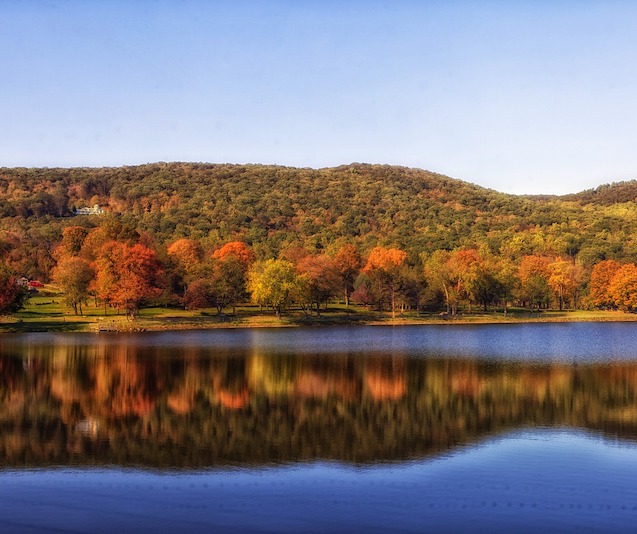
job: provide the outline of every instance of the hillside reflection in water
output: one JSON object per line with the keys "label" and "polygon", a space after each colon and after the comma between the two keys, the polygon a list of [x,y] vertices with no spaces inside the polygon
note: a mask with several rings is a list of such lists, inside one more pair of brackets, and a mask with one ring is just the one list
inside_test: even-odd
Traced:
{"label": "hillside reflection in water", "polygon": [[201,468],[231,465],[257,465],[315,460],[368,463],[429,457],[515,430],[536,427],[585,429],[626,440],[637,439],[637,363],[633,361],[604,363],[512,362],[474,358],[371,354],[353,351],[324,354],[305,349],[303,354],[281,353],[256,347],[163,346],[159,343],[128,343],[126,335],[90,343],[50,343],[4,342],[0,347],[0,461],[4,467],[67,465],[116,465],[168,468]]}

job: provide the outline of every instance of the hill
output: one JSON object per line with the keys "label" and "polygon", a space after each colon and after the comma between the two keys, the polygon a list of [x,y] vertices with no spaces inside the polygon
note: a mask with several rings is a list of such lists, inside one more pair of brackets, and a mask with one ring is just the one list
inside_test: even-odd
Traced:
{"label": "hill", "polygon": [[378,244],[403,247],[413,259],[423,252],[469,246],[517,257],[537,252],[572,256],[589,266],[603,258],[637,261],[637,210],[634,200],[637,195],[637,182],[628,182],[564,197],[529,197],[504,194],[429,171],[395,166],[356,164],[318,170],[275,166],[185,163],[156,163],[144,165],[107,168],[0,168],[0,249],[15,248],[17,241],[28,248],[41,248],[39,271],[44,272],[51,266],[46,253],[60,238],[63,227],[70,225],[96,226],[105,219],[89,215],[72,216],[75,209],[98,204],[111,216],[127,226],[147,233],[160,246],[182,237],[193,237],[211,249],[226,241],[237,238],[249,243],[260,257],[275,256],[288,247],[302,246],[312,250],[330,250],[345,241],[354,242],[363,252]]}

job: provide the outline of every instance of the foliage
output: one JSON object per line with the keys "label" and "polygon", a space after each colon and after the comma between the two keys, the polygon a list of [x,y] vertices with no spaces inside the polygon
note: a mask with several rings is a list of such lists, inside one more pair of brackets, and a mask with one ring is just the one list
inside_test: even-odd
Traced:
{"label": "foliage", "polygon": [[272,307],[276,313],[279,318],[283,308],[294,302],[304,301],[307,294],[307,279],[298,275],[293,264],[285,260],[270,259],[265,261],[257,262],[253,265],[248,273],[248,280],[247,287],[255,303]]}
{"label": "foliage", "polygon": [[140,304],[146,299],[158,296],[161,292],[163,271],[157,259],[156,252],[141,244],[130,245],[113,241],[106,244],[96,264],[97,275],[96,282],[99,297],[117,308],[125,310],[127,316],[136,317]]}
{"label": "foliage", "polygon": [[[461,305],[504,306],[515,301],[536,308],[590,305],[626,309],[628,300],[608,293],[614,272],[603,273],[596,265],[610,260],[623,265],[637,261],[637,182],[613,184],[565,197],[524,197],[502,194],[427,171],[382,165],[355,164],[319,170],[257,165],[221,165],[178,163],[159,163],[129,167],[57,169],[0,169],[0,255],[16,276],[50,281],[57,263],[71,256],[90,262],[97,273],[88,288],[105,303],[133,310],[161,290],[163,301],[178,303],[196,280],[215,282],[219,305],[230,305],[244,298],[241,280],[256,261],[279,259],[291,262],[297,269],[296,303],[322,303],[338,295],[348,304],[355,286],[358,301],[396,308],[417,306],[424,298],[430,305],[444,300],[449,313],[455,314]],[[155,253],[155,275],[142,298],[129,308],[124,304],[135,291],[121,291],[118,259],[107,254],[112,242],[145,248]],[[71,216],[75,208],[98,203],[108,214]],[[398,263],[378,256],[381,251],[399,251],[406,256]],[[331,269],[318,269],[318,262],[334,262],[338,281],[334,281]],[[241,276],[220,263],[233,256]],[[589,287],[590,300],[583,300]]]}
{"label": "foliage", "polygon": [[82,313],[82,307],[88,298],[90,285],[94,278],[95,273],[89,262],[82,258],[75,256],[62,256],[53,272],[53,278],[65,295],[65,302],[74,309],[75,314]]}
{"label": "foliage", "polygon": [[4,315],[14,313],[18,311],[23,307],[25,302],[28,297],[28,293],[26,287],[18,285],[18,279],[5,264],[0,263],[0,315]]}
{"label": "foliage", "polygon": [[595,306],[608,309],[614,307],[614,298],[610,291],[610,284],[612,280],[621,267],[619,262],[612,260],[604,260],[595,265],[592,270],[590,282],[590,297],[591,301]]}

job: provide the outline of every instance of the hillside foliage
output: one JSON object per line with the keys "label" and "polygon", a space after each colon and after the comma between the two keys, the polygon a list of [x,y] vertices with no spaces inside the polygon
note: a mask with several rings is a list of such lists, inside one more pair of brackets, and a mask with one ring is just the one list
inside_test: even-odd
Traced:
{"label": "hillside foliage", "polygon": [[[148,298],[181,305],[190,287],[188,302],[223,307],[248,296],[249,269],[274,259],[294,265],[300,279],[292,281],[295,289],[282,300],[314,305],[318,314],[322,302],[339,295],[380,307],[419,307],[424,301],[437,302],[454,313],[459,303],[487,305],[517,299],[530,307],[593,305],[633,309],[630,280],[593,287],[594,298],[586,301],[593,266],[607,260],[630,265],[637,261],[637,181],[614,184],[564,197],[535,197],[508,195],[427,171],[394,166],[355,164],[318,170],[258,165],[159,163],[115,168],[0,168],[0,254],[9,270],[30,279],[70,281],[63,276],[69,265],[81,265],[96,278],[89,283],[82,277],[83,292],[134,314]],[[389,268],[376,264],[376,255],[389,251],[402,259]],[[104,209],[105,215],[76,215],[78,209],[97,205]],[[75,294],[68,302],[81,309],[83,298]],[[228,282],[229,272],[241,272],[241,281]],[[130,274],[143,263],[148,272]],[[625,267],[621,276],[629,277],[631,268]],[[234,269],[229,258],[242,266]]]}

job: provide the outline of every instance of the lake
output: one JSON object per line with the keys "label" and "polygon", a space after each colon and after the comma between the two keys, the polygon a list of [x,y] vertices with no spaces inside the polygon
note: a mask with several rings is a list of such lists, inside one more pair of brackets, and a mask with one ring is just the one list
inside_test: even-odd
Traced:
{"label": "lake", "polygon": [[381,326],[329,327],[298,329],[239,329],[129,334],[25,334],[0,336],[0,532],[81,532],[144,531],[364,532],[560,531],[620,532],[633,530],[637,519],[637,323],[575,323],[565,324]]}

